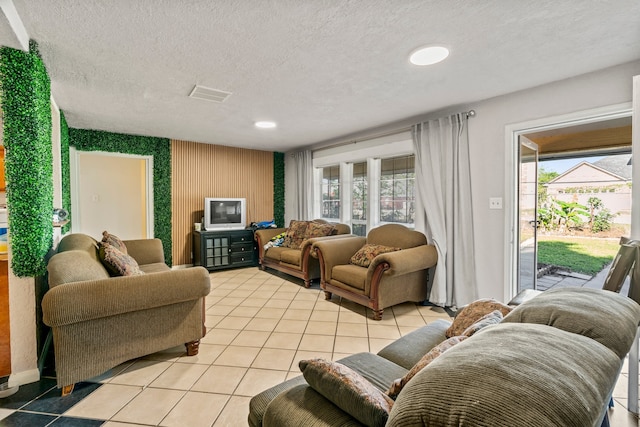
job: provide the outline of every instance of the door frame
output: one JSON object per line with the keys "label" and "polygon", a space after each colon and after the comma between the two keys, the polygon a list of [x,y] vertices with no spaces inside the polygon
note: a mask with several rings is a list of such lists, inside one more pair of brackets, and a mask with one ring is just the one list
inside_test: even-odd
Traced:
{"label": "door frame", "polygon": [[[505,222],[504,237],[505,241],[504,266],[504,301],[509,301],[516,294],[518,275],[518,260],[519,240],[517,224],[518,206],[518,187],[517,183],[519,162],[518,158],[519,136],[530,133],[558,129],[571,126],[593,123],[632,116],[632,102],[624,103],[559,115],[512,124],[505,126],[505,207],[504,216]],[[632,225],[635,217],[632,213]]]}
{"label": "door frame", "polygon": [[153,171],[153,155],[136,155],[112,152],[96,151],[88,151],[78,150],[74,147],[69,147],[70,169],[70,179],[71,213],[75,215],[71,222],[72,230],[73,234],[81,231],[81,225],[79,211],[79,154],[86,153],[115,157],[123,157],[144,160],[146,170],[145,177],[145,188],[146,198],[145,202],[146,216],[146,228],[147,238],[154,238],[154,204]]}

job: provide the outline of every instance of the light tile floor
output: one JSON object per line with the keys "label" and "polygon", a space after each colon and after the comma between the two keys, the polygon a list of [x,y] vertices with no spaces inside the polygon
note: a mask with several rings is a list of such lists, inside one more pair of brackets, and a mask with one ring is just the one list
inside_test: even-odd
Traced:
{"label": "light tile floor", "polygon": [[[436,319],[450,317],[443,309],[407,303],[386,309],[382,321],[371,321],[371,312],[356,304],[335,297],[327,302],[317,284],[308,289],[281,276],[261,271],[257,268],[247,268],[211,273],[212,290],[206,300],[206,323],[208,332],[202,341],[198,356],[186,357],[182,346],[157,353],[121,365],[74,393],[78,402],[51,415],[47,409],[34,409],[41,398],[21,408],[0,405],[0,426],[35,425],[16,422],[16,415],[31,417],[43,426],[77,426],[102,425],[108,427],[147,426],[246,426],[250,398],[264,389],[300,374],[297,365],[299,360],[312,357],[323,357],[335,360],[360,351],[376,352],[397,338]],[[638,419],[626,410],[626,365],[614,395],[616,406],[610,411],[612,427],[638,426]],[[58,405],[67,398],[59,398],[59,390],[49,390],[49,405]],[[48,388],[54,385],[49,378]],[[88,395],[82,398],[83,390]]]}

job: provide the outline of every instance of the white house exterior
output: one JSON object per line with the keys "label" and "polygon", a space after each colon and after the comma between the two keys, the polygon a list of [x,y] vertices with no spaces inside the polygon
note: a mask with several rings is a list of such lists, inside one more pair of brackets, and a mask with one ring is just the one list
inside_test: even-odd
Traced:
{"label": "white house exterior", "polygon": [[616,215],[612,222],[623,224],[630,224],[631,202],[631,177],[632,167],[630,163],[631,154],[607,156],[593,163],[582,162],[550,181],[547,185],[547,193],[550,197],[567,202],[577,202],[586,206],[589,198],[596,197],[602,201],[603,207]]}

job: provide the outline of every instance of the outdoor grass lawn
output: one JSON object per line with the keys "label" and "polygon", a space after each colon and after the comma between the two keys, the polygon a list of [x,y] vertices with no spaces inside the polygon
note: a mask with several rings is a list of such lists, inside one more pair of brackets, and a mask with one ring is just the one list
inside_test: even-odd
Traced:
{"label": "outdoor grass lawn", "polygon": [[568,269],[571,271],[590,275],[594,275],[602,270],[608,263],[612,261],[619,248],[619,242],[617,239],[579,238],[566,236],[538,236],[538,262],[544,264],[549,264]]}

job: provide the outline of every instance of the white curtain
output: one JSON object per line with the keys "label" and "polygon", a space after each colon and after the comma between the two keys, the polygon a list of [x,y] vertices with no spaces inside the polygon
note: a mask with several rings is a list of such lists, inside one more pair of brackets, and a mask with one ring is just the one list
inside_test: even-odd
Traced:
{"label": "white curtain", "polygon": [[469,148],[466,113],[462,113],[413,125],[412,132],[416,157],[416,228],[424,230],[430,243],[436,246],[438,253],[438,260],[435,270],[428,301],[441,306],[460,307],[477,299],[477,290],[474,249]]}
{"label": "white curtain", "polygon": [[312,219],[314,194],[313,196],[313,175],[312,154],[311,150],[306,150],[295,152],[291,154],[294,164],[294,183],[293,200],[293,219],[302,220]]}

